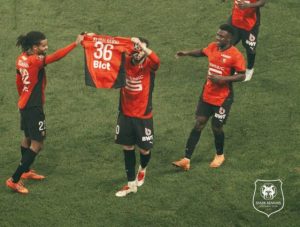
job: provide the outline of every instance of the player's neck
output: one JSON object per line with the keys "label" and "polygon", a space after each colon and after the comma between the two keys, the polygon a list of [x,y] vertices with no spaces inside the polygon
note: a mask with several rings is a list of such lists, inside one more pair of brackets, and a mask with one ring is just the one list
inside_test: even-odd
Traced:
{"label": "player's neck", "polygon": [[27,55],[42,55],[37,52],[39,51],[34,51],[33,49],[30,49],[26,51]]}
{"label": "player's neck", "polygon": [[26,54],[29,55],[34,55],[35,54],[33,50],[31,49],[30,49],[26,51]]}
{"label": "player's neck", "polygon": [[226,44],[228,45],[221,46],[220,45],[218,49],[221,51],[224,51],[228,49],[232,46],[231,44]]}

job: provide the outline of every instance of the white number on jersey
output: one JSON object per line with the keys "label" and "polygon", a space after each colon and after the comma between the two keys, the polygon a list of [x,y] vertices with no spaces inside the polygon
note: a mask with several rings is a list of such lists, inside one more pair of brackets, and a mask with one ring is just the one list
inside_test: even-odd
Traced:
{"label": "white number on jersey", "polygon": [[27,70],[28,69],[22,68],[19,70],[22,78],[23,86],[24,84],[23,91],[28,91],[28,86],[30,83],[29,79],[28,81],[29,77],[29,74]]}
{"label": "white number on jersey", "polygon": [[96,41],[94,47],[96,48],[96,52],[95,50],[94,55],[95,59],[102,59],[106,61],[110,61],[112,58],[112,49],[115,47],[111,44],[104,44],[100,41]]}

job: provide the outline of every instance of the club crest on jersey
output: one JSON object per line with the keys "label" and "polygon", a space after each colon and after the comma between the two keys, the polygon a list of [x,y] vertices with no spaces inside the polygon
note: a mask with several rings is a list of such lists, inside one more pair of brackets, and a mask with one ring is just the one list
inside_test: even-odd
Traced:
{"label": "club crest on jersey", "polygon": [[269,217],[273,214],[283,209],[284,205],[284,197],[282,187],[282,182],[280,179],[276,180],[261,180],[259,179],[255,181],[255,186],[252,203],[254,208],[259,212],[263,213]]}
{"label": "club crest on jersey", "polygon": [[152,141],[153,139],[153,135],[151,129],[145,128],[145,135],[147,135],[142,137],[142,141]]}
{"label": "club crest on jersey", "polygon": [[227,59],[231,59],[231,56],[225,54],[221,54],[222,58],[222,62],[225,63]]}

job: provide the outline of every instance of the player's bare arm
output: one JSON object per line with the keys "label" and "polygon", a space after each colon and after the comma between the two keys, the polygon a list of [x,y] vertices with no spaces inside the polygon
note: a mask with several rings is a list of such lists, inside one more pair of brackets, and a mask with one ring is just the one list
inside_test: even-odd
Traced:
{"label": "player's bare arm", "polygon": [[208,75],[207,78],[208,79],[212,81],[214,83],[218,84],[222,84],[230,82],[240,82],[245,80],[245,72],[240,72],[236,74],[235,74],[232,76],[226,76],[226,77],[218,75]]}
{"label": "player's bare arm", "polygon": [[47,65],[59,60],[64,57],[71,51],[79,44],[81,43],[84,37],[84,35],[80,35],[82,34],[78,35],[75,41],[69,45],[63,48],[62,48],[51,54],[46,56],[45,63]]}
{"label": "player's bare arm", "polygon": [[237,0],[238,3],[237,4],[240,9],[253,8],[260,7],[264,6],[266,0],[258,0],[257,2],[253,3],[248,3],[248,1],[242,0]]}
{"label": "player's bare arm", "polygon": [[186,51],[178,51],[175,55],[176,58],[184,56],[200,57],[205,56],[202,51],[202,49],[196,49],[198,50]]}

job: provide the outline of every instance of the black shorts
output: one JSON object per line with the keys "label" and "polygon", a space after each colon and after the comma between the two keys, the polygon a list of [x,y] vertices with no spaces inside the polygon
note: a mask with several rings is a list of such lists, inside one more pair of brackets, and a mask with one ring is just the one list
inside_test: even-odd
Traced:
{"label": "black shorts", "polygon": [[146,150],[150,150],[153,146],[154,131],[153,130],[153,118],[145,119],[136,118],[124,116],[121,112],[118,117],[116,129],[115,139],[115,143],[123,145],[127,145],[129,146],[133,145],[137,145],[142,149]]}
{"label": "black shorts", "polygon": [[30,140],[35,140],[40,142],[44,140],[46,136],[46,132],[45,115],[42,107],[31,107],[31,108],[20,110],[21,120],[21,130],[23,130],[25,135],[25,137],[32,139]]}
{"label": "black shorts", "polygon": [[221,105],[223,106],[217,106],[204,102],[201,97],[200,99],[197,106],[196,112],[196,116],[204,116],[208,118],[212,116],[213,118],[212,120],[218,123],[219,124],[223,125],[225,124],[229,114],[232,102],[226,101]]}
{"label": "black shorts", "polygon": [[242,40],[242,43],[244,47],[247,51],[251,53],[255,53],[255,50],[257,45],[257,41],[259,32],[259,24],[257,24],[249,31],[236,27],[231,23],[231,16],[228,20],[228,23],[235,28],[235,34],[232,40],[232,44],[235,45]]}

